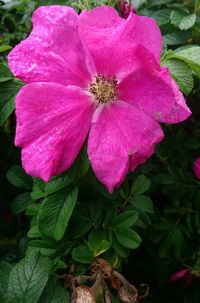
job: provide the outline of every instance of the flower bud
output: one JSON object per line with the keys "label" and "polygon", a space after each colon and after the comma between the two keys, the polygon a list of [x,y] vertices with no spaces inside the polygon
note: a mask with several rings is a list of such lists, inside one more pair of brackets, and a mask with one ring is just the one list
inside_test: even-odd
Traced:
{"label": "flower bud", "polygon": [[136,12],[133,6],[130,2],[129,0],[120,0],[118,3],[118,8],[123,18],[127,19],[131,11],[132,12],[136,13]]}

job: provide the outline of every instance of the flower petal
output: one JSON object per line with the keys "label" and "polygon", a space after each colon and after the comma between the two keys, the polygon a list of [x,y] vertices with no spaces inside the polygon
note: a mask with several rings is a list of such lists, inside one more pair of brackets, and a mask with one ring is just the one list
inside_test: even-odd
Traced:
{"label": "flower petal", "polygon": [[70,84],[72,85],[85,86],[89,82],[90,77],[85,64],[85,56],[79,36],[78,31],[78,15],[73,9],[66,6],[54,5],[56,6],[46,6],[38,8],[33,15],[33,29],[29,37],[16,46],[10,53],[8,57],[10,67],[15,76],[19,78],[26,83],[37,82],[53,82],[66,85]]}
{"label": "flower petal", "polygon": [[119,85],[119,98],[136,106],[160,122],[171,123],[178,123],[188,118],[192,114],[185,102],[183,95],[180,91],[178,86],[172,78],[167,68],[161,68],[148,51],[141,46],[139,52],[137,52],[138,59],[137,60],[140,64],[136,71],[126,77]]}
{"label": "flower petal", "polygon": [[160,62],[160,57],[162,50],[162,36],[159,28],[155,20],[151,18],[144,16],[139,16],[131,12],[128,18],[124,24],[122,29],[123,33],[123,38],[128,40],[131,42],[136,43],[136,41],[151,52],[154,55],[157,62]]}
{"label": "flower petal", "polygon": [[35,177],[41,177],[45,182],[49,180],[51,176],[57,175],[70,167],[77,156],[86,137],[90,126],[92,116],[94,109],[94,105],[88,95],[78,87],[72,86],[67,87],[52,83],[34,83],[26,86],[21,89],[16,98],[16,108],[17,124],[15,144],[23,148],[22,155],[22,164],[27,173]]}
{"label": "flower petal", "polygon": [[109,192],[112,192],[114,187],[119,186],[123,181],[129,169],[133,171],[137,165],[145,161],[151,154],[156,144],[161,141],[163,137],[163,133],[158,123],[145,113],[131,105],[122,101],[116,101],[108,105],[104,106],[98,108],[93,116],[92,125],[89,135],[88,148],[88,152],[92,167],[96,176],[101,182],[107,186]]}
{"label": "flower petal", "polygon": [[94,61],[96,73],[100,73],[111,76],[121,74],[122,72],[127,74],[134,70],[137,63],[134,56],[133,48],[139,43],[144,47],[147,47],[151,49],[157,60],[160,60],[160,54],[162,47],[162,40],[160,31],[154,20],[146,17],[140,17],[132,13],[127,20],[119,17],[113,8],[105,6],[101,6],[90,11],[83,11],[79,17],[79,32],[84,48],[87,53]]}

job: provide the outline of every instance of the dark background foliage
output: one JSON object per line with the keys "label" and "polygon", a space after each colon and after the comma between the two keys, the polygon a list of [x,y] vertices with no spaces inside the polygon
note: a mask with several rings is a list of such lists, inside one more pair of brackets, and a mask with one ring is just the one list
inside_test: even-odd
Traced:
{"label": "dark background foliage", "polygon": [[[17,0],[8,2],[0,1],[0,180],[0,301],[19,303],[24,302],[65,302],[69,300],[68,293],[64,287],[63,274],[69,273],[71,265],[75,264],[75,275],[83,274],[87,272],[95,258],[99,256],[107,260],[133,284],[137,286],[145,281],[150,287],[150,295],[144,302],[155,303],[163,302],[170,303],[200,303],[200,280],[195,273],[200,273],[200,184],[193,174],[193,162],[200,154],[200,89],[198,76],[200,72],[200,58],[195,68],[188,60],[177,57],[177,53],[172,51],[183,46],[197,45],[200,40],[200,1],[172,1],[168,0],[132,1],[138,13],[155,18],[162,32],[164,42],[163,49],[162,64],[168,66],[174,78],[187,96],[187,102],[193,113],[187,121],[178,125],[163,125],[166,136],[150,160],[128,176],[124,184],[110,196],[106,190],[94,177],[88,161],[85,147],[70,170],[47,183],[27,176],[21,167],[20,150],[14,147],[15,120],[14,109],[14,96],[23,84],[12,76],[7,66],[6,57],[9,50],[27,36],[31,29],[31,14],[39,5],[60,4],[71,5],[73,1],[37,1]],[[186,284],[183,278],[175,282],[170,282],[170,276],[180,270],[188,267],[194,272],[191,286]],[[107,1],[89,1],[93,7]],[[75,4],[77,10],[88,1],[83,1]],[[26,281],[26,272],[29,277],[30,286]],[[113,297],[113,303],[119,300]],[[110,1],[111,6],[117,1]],[[42,281],[38,286],[37,280]]]}

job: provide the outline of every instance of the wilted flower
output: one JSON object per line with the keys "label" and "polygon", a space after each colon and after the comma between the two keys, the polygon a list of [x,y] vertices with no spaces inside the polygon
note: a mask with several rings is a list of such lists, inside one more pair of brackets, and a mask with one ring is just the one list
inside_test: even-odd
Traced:
{"label": "wilted flower", "polygon": [[129,0],[120,0],[118,3],[118,7],[121,14],[123,18],[126,18],[124,19],[128,18],[128,17],[130,13],[131,12],[136,13],[136,12],[132,4]]}
{"label": "wilted flower", "polygon": [[79,15],[71,8],[64,6],[45,6],[37,9],[33,16],[33,29],[29,37],[14,48],[9,55],[9,65],[15,76],[28,84],[21,89],[16,98],[16,108],[17,124],[15,144],[22,147],[22,163],[26,172],[35,177],[39,177],[46,181],[69,168],[76,158],[88,134],[88,153],[91,164],[97,178],[112,192],[114,187],[120,185],[129,171],[134,171],[138,165],[145,162],[153,153],[155,145],[162,140],[164,135],[158,122],[175,123],[182,121],[190,115],[190,111],[186,105],[183,96],[178,87],[171,77],[167,68],[160,67],[160,55],[162,48],[162,37],[155,21],[147,17],[139,17],[131,12],[127,20],[120,18],[114,9],[103,5],[91,11],[84,11]]}
{"label": "wilted flower", "polygon": [[194,168],[194,173],[196,177],[196,178],[200,180],[200,157],[199,157],[195,160],[193,170]]}

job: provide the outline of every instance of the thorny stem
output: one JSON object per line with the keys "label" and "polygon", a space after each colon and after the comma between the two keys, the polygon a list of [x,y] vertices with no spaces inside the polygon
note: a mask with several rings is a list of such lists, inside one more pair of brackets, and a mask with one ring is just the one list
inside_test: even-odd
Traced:
{"label": "thorny stem", "polygon": [[130,194],[125,200],[122,206],[123,210],[124,208],[129,201],[130,197]]}

